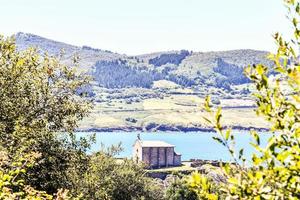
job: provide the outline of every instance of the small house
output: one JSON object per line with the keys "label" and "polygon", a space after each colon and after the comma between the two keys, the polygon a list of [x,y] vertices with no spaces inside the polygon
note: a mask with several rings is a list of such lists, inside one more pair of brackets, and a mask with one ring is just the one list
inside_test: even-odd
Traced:
{"label": "small house", "polygon": [[159,168],[173,166],[180,166],[181,164],[181,155],[176,153],[174,150],[175,146],[162,141],[142,140],[140,138],[138,134],[138,137],[133,146],[133,155],[134,159],[138,162],[143,162],[151,168]]}

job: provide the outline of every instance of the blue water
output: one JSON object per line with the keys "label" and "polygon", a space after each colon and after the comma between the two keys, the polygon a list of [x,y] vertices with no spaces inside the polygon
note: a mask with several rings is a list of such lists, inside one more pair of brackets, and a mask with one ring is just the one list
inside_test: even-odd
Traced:
{"label": "blue water", "polygon": [[[93,152],[97,151],[101,149],[101,144],[104,144],[107,148],[111,145],[115,145],[121,142],[122,146],[124,150],[117,157],[132,157],[132,146],[137,138],[137,134],[140,133],[142,140],[161,140],[176,146],[174,150],[182,155],[182,160],[187,160],[195,158],[200,159],[229,161],[231,157],[225,147],[220,144],[211,138],[213,136],[217,136],[217,134],[212,132],[191,132],[187,133],[173,132],[160,132],[154,133],[132,132],[100,132],[96,134],[96,143],[92,145],[91,151]],[[240,131],[234,133],[236,140],[236,145],[235,145],[237,149],[244,148],[244,152],[245,156],[249,159],[252,154],[255,150],[249,143],[253,141],[250,135],[245,131]],[[262,145],[266,143],[271,134],[264,133],[260,135]],[[80,132],[76,135],[81,136],[87,135],[93,133],[86,133]]]}

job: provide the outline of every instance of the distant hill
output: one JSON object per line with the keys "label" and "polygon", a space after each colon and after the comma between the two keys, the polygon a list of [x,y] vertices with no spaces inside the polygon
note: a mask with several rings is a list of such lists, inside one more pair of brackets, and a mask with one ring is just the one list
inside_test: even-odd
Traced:
{"label": "distant hill", "polygon": [[79,47],[61,42],[56,41],[42,37],[33,34],[20,32],[15,35],[17,47],[19,50],[23,50],[29,47],[35,47],[39,49],[41,53],[48,52],[50,55],[59,56],[63,50],[64,54],[63,61],[67,62],[71,62],[72,59],[75,55],[80,57],[80,67],[89,70],[97,61],[102,60],[113,60],[121,58],[125,58],[126,56],[111,52],[110,51],[102,50],[86,46]]}
{"label": "distant hill", "polygon": [[64,53],[63,62],[67,63],[71,63],[72,57],[76,55],[80,57],[79,68],[94,76],[97,85],[109,88],[137,87],[148,88],[152,87],[154,81],[167,80],[175,83],[184,87],[196,87],[209,86],[228,89],[232,86],[248,83],[248,79],[243,74],[243,68],[247,65],[261,63],[271,65],[270,61],[265,58],[268,52],[245,49],[229,51],[209,52],[194,52],[185,50],[177,51],[162,52],[133,56],[128,56],[108,51],[85,46],[80,47],[48,39],[35,35],[27,33],[19,33],[15,34],[17,47],[19,51],[32,46],[38,48],[41,53],[47,52],[51,55],[59,56],[63,49]]}

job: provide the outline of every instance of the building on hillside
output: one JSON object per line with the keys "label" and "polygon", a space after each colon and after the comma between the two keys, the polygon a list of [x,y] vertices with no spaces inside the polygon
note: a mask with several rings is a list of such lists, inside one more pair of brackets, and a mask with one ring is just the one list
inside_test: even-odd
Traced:
{"label": "building on hillside", "polygon": [[174,150],[175,146],[162,141],[151,141],[141,140],[138,134],[138,137],[133,146],[133,155],[134,159],[138,162],[143,162],[151,168],[159,168],[173,166],[180,166],[181,164],[181,155],[176,153]]}

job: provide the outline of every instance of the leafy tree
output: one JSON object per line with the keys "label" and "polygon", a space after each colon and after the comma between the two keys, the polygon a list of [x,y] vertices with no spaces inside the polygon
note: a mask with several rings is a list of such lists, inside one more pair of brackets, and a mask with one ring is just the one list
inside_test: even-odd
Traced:
{"label": "leafy tree", "polygon": [[119,164],[112,154],[102,151],[94,155],[87,155],[86,152],[94,138],[76,138],[73,132],[77,125],[78,121],[88,114],[91,107],[90,101],[85,96],[85,88],[89,82],[89,78],[84,75],[77,74],[73,68],[61,64],[58,59],[47,55],[40,56],[36,49],[30,49],[20,52],[16,51],[14,38],[6,38],[0,37],[0,145],[5,151],[0,150],[0,194],[2,198],[23,199],[69,199],[67,192],[59,188],[68,189],[71,195],[81,199],[161,199],[161,192],[150,178],[146,178],[144,168],[128,159]]}
{"label": "leafy tree", "polygon": [[225,130],[221,123],[222,116],[220,107],[216,111],[212,108],[208,97],[206,103],[206,110],[213,115],[212,119],[206,120],[213,125],[218,134],[215,139],[227,148],[233,159],[236,163],[236,165],[227,164],[222,167],[227,178],[227,183],[220,183],[220,190],[221,194],[208,190],[205,184],[201,181],[197,183],[199,198],[210,199],[300,199],[300,68],[298,52],[300,44],[300,29],[299,25],[300,15],[300,1],[296,0],[285,0],[294,29],[294,37],[290,42],[286,42],[280,34],[276,33],[274,37],[278,47],[277,53],[269,56],[270,59],[274,61],[274,70],[279,73],[273,78],[268,77],[269,68],[260,64],[247,67],[244,72],[250,80],[255,84],[257,91],[254,95],[258,106],[256,110],[257,114],[264,116],[266,120],[270,122],[272,135],[266,146],[261,146],[259,133],[255,131],[251,131],[254,140],[253,147],[258,151],[252,155],[252,161],[247,161],[243,154],[243,148],[236,152],[234,147],[235,139],[230,129]]}
{"label": "leafy tree", "polygon": [[[86,76],[76,74],[73,68],[61,64],[58,59],[46,55],[40,56],[36,49],[30,49],[20,52],[16,50],[14,38],[5,38],[0,35],[0,145],[7,150],[9,155],[13,156],[19,152],[38,152],[42,155],[35,161],[39,164],[29,169],[26,175],[27,183],[40,190],[43,190],[51,194],[55,193],[60,188],[69,188],[72,184],[68,179],[68,173],[73,170],[81,171],[87,158],[84,152],[89,146],[87,139],[76,140],[72,132],[76,127],[78,121],[88,114],[91,105],[86,98],[82,98],[83,93],[79,94],[78,90],[89,82]],[[59,132],[67,132],[63,135]]]}
{"label": "leafy tree", "polygon": [[[24,155],[21,153],[17,154],[14,158],[10,158],[10,155],[2,147],[0,150],[0,199],[25,199],[46,200],[50,200],[54,199],[54,196],[50,195],[43,191],[36,190],[29,185],[26,185],[25,181],[22,177],[26,172],[27,169],[31,167],[35,164],[36,159],[40,157],[39,153],[32,152]],[[69,191],[59,190],[56,195],[56,199],[65,200],[69,199],[67,192]]]}

